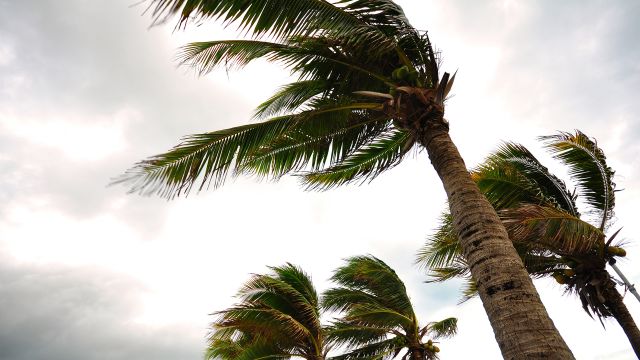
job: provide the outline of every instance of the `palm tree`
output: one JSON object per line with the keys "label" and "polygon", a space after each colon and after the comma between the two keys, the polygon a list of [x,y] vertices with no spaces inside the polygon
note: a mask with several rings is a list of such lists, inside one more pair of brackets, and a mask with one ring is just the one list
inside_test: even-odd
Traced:
{"label": "palm tree", "polygon": [[[595,314],[602,323],[602,318],[613,317],[620,324],[632,345],[636,355],[640,357],[640,332],[626,307],[614,281],[605,268],[607,263],[615,264],[616,258],[626,254],[619,244],[612,245],[619,230],[607,238],[604,233],[610,228],[615,204],[615,185],[613,181],[614,171],[606,164],[606,157],[595,141],[579,131],[542,137],[551,153],[567,167],[570,175],[577,185],[573,192],[569,191],[565,183],[546,168],[522,145],[506,143],[473,172],[473,177],[489,200],[498,210],[512,240],[531,276],[535,278],[553,277],[566,288],[566,292],[578,295],[584,309],[590,315]],[[476,284],[469,276],[468,264],[462,255],[458,238],[452,228],[450,214],[444,214],[440,226],[419,254],[419,262],[429,268],[433,281],[442,281],[455,277],[467,278],[463,299],[468,299],[476,294]],[[576,204],[579,198],[588,209],[584,212],[589,215],[582,218]]]}
{"label": "palm tree", "polygon": [[205,359],[227,359],[242,360],[265,359],[286,359],[297,357],[309,360],[324,360],[328,351],[324,331],[320,321],[319,302],[317,293],[308,275],[295,265],[287,264],[280,267],[272,267],[273,274],[255,275],[239,290],[240,303],[232,307],[217,313],[218,318],[212,325],[213,330],[209,337],[209,345],[205,355]]}
{"label": "palm tree", "polygon": [[506,359],[538,357],[572,359],[571,353],[549,317],[523,265],[495,211],[480,192],[470,177],[463,160],[448,134],[449,124],[444,118],[444,104],[455,77],[440,72],[438,55],[426,33],[413,28],[400,7],[390,0],[150,0],[150,11],[159,23],[179,13],[178,28],[192,21],[213,19],[236,25],[245,33],[252,35],[251,39],[191,43],[182,48],[179,59],[204,74],[220,66],[241,67],[256,59],[263,59],[280,64],[298,76],[298,80],[283,87],[256,109],[254,123],[212,132],[188,136],[172,150],[140,162],[117,181],[129,183],[132,192],[161,195],[169,198],[187,193],[194,187],[221,186],[229,172],[278,178],[286,174],[299,174],[308,188],[325,189],[351,182],[369,180],[397,164],[414,147],[425,149],[444,186],[462,247],[503,355]]}
{"label": "palm tree", "polygon": [[454,335],[457,330],[457,318],[449,318],[420,327],[412,305],[404,285],[393,269],[379,259],[372,256],[359,256],[346,259],[346,265],[336,270],[332,278],[340,287],[329,289],[323,295],[322,307],[326,310],[342,311],[345,313],[328,328],[328,341],[336,346],[345,346],[349,349],[345,354],[330,358],[337,360],[366,359],[393,359],[405,349],[404,359],[416,360],[437,359],[437,355],[440,350],[431,339],[423,340],[424,336],[431,336],[435,339]]}

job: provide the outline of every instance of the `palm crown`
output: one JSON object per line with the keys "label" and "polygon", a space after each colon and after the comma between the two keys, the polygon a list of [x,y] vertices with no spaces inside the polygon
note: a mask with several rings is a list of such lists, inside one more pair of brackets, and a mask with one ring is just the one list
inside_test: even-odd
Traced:
{"label": "palm crown", "polygon": [[[541,137],[549,151],[566,166],[577,188],[571,193],[563,181],[548,171],[524,146],[512,143],[505,144],[474,171],[472,176],[488,199],[498,211],[504,224],[529,273],[535,278],[552,276],[561,284],[566,284],[566,291],[576,293],[581,300],[583,308],[589,315],[594,314],[601,319],[613,316],[620,322],[621,303],[613,282],[605,267],[608,262],[615,262],[615,257],[626,255],[624,250],[612,244],[619,230],[606,239],[605,233],[611,223],[615,201],[614,171],[606,164],[606,157],[595,141],[579,131]],[[467,264],[461,253],[458,239],[452,229],[450,214],[443,214],[440,226],[420,252],[418,261],[428,268],[433,281],[442,281],[456,277],[466,278],[467,282],[463,292],[463,301],[477,294],[474,281],[470,278]],[[582,219],[577,206],[578,199],[587,210]]]}
{"label": "palm crown", "polygon": [[[202,74],[219,66],[240,67],[260,58],[281,64],[297,76],[298,80],[283,87],[256,108],[255,117],[259,122],[218,131],[188,136],[172,150],[141,162],[116,181],[129,183],[133,192],[154,193],[169,197],[189,192],[196,184],[200,189],[211,184],[217,186],[223,183],[228,173],[278,177],[288,173],[303,175],[306,185],[315,188],[326,188],[359,179],[370,179],[399,162],[415,143],[419,124],[442,112],[443,101],[452,84],[447,74],[439,79],[437,57],[426,33],[418,31],[410,25],[401,8],[392,1],[339,1],[334,4],[316,0],[292,1],[290,6],[274,6],[272,1],[177,1],[157,0],[152,7],[158,21],[175,12],[181,12],[181,24],[187,23],[194,12],[201,18],[221,17],[254,35],[252,39],[190,43],[183,47],[180,55],[181,63],[193,66]],[[416,99],[431,106],[417,118],[418,108],[411,102]]]}
{"label": "palm crown", "polygon": [[346,265],[336,270],[332,280],[341,286],[325,291],[323,298],[323,308],[343,312],[342,316],[328,328],[328,341],[335,346],[346,346],[351,350],[332,359],[393,359],[406,349],[403,359],[409,358],[413,360],[428,359],[436,359],[440,350],[431,339],[426,340],[422,339],[428,335],[434,338],[447,337],[455,334],[457,329],[457,319],[450,318],[437,322],[433,322],[420,327],[414,310],[403,283],[392,269],[382,261],[372,256],[361,256],[348,259]]}
{"label": "palm crown", "polygon": [[206,359],[232,359],[236,360],[265,359],[287,359],[293,357],[300,357],[306,359],[323,359],[328,349],[325,344],[324,333],[320,320],[318,295],[308,275],[294,265],[289,264],[279,267],[272,267],[273,274],[255,276],[245,284],[239,292],[240,303],[217,314],[219,318],[212,324],[213,330],[209,338],[209,346],[206,352]]}

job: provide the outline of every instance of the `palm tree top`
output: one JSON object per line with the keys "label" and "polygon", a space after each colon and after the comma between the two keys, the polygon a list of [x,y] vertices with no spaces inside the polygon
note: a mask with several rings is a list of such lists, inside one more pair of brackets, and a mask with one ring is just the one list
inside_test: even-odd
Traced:
{"label": "palm tree top", "polygon": [[256,274],[244,284],[238,293],[239,303],[215,314],[217,318],[212,324],[212,331],[209,337],[209,346],[206,353],[206,358],[239,359],[285,359],[295,356],[311,359],[321,359],[328,350],[325,345],[324,330],[320,320],[318,295],[309,276],[297,266],[288,263],[278,267],[270,267],[272,274]]}
{"label": "palm tree top", "polygon": [[353,1],[296,0],[284,3],[274,0],[243,1],[237,0],[154,0],[148,7],[156,22],[166,21],[177,14],[179,28],[195,21],[214,20],[233,26],[251,35],[251,39],[198,42],[182,46],[178,57],[181,64],[193,67],[202,75],[218,67],[242,67],[257,59],[278,63],[297,76],[297,81],[282,87],[272,96],[257,106],[254,117],[257,122],[217,131],[187,136],[174,149],[139,162],[113,183],[126,183],[132,192],[158,195],[169,198],[187,194],[195,188],[199,190],[222,185],[229,175],[251,175],[276,179],[287,174],[299,175],[309,189],[326,189],[351,182],[369,180],[398,164],[417,142],[431,119],[446,127],[443,120],[444,102],[454,80],[446,73],[440,78],[438,70],[439,60],[426,33],[412,28],[400,6],[389,0]]}
{"label": "palm tree top", "polygon": [[457,319],[450,318],[420,326],[410,299],[403,283],[394,270],[381,260],[373,256],[367,256],[358,256],[346,259],[346,264],[335,271],[332,280],[340,286],[328,290],[323,294],[322,309],[337,311],[341,314],[328,329],[328,341],[335,346],[346,346],[348,351],[331,359],[361,359],[366,358],[393,359],[405,349],[410,360],[435,359],[440,349],[433,345],[433,339],[423,340],[426,335],[435,339],[453,336],[457,330]]}

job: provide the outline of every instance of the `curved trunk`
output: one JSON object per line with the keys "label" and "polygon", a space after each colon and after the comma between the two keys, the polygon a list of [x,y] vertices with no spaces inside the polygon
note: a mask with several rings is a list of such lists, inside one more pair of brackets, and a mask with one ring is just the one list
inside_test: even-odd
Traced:
{"label": "curved trunk", "polygon": [[609,280],[608,288],[605,294],[606,301],[605,304],[624,331],[637,357],[640,359],[640,331],[636,325],[631,315],[625,305],[622,297],[615,287],[613,281]]}
{"label": "curved trunk", "polygon": [[472,180],[463,160],[448,133],[448,126],[444,123],[431,123],[419,142],[427,149],[429,157],[445,188],[454,222],[454,226],[459,237],[463,253],[470,267],[471,273],[478,287],[478,291],[504,359],[574,359],[573,355],[559,333],[546,311],[521,260],[508,237],[505,229],[495,211]]}

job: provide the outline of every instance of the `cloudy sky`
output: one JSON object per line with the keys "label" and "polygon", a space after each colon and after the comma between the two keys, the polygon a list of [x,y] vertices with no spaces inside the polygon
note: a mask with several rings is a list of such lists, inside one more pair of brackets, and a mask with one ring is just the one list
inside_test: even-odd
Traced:
{"label": "cloudy sky", "polygon": [[[0,0],[0,301],[0,360],[115,359],[201,359],[210,313],[232,304],[235,292],[248,275],[288,261],[301,265],[312,275],[319,289],[325,289],[331,272],[347,256],[370,253],[388,262],[403,278],[424,322],[451,316],[460,317],[460,335],[442,343],[442,359],[499,358],[499,351],[478,299],[457,307],[458,284],[424,284],[425,277],[412,262],[444,206],[444,192],[425,154],[419,154],[368,185],[347,187],[324,193],[304,192],[291,177],[272,184],[242,177],[221,189],[171,201],[125,194],[126,188],[105,186],[137,160],[172,147],[182,135],[242,124],[249,118],[252,108],[288,79],[285,71],[259,62],[238,73],[219,72],[198,79],[193,72],[176,66],[174,49],[188,41],[233,37],[232,30],[206,25],[174,33],[172,25],[149,28],[150,18],[136,0]],[[620,265],[632,282],[640,283],[640,228],[634,206],[640,197],[640,104],[637,93],[640,88],[640,2],[634,1],[446,1],[400,0],[415,27],[428,30],[443,55],[445,71],[460,70],[447,112],[453,138],[470,167],[476,164],[503,140],[514,140],[529,146],[546,161],[535,136],[577,128],[598,139],[616,173],[618,192],[615,230],[622,225],[629,255]],[[562,295],[562,289],[550,280],[535,283],[552,317],[578,359],[633,359],[629,344],[615,322],[606,322],[606,329],[583,313],[577,298]],[[628,294],[624,300],[635,318],[640,320],[640,305]]]}

